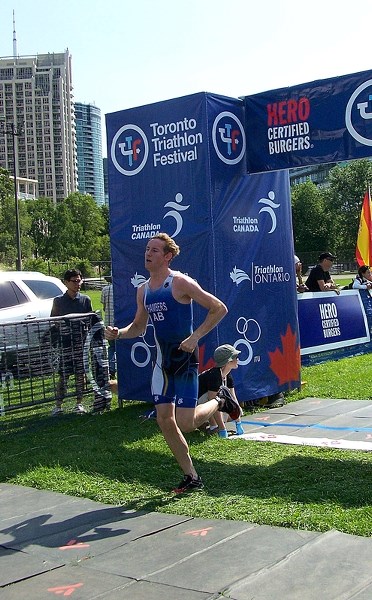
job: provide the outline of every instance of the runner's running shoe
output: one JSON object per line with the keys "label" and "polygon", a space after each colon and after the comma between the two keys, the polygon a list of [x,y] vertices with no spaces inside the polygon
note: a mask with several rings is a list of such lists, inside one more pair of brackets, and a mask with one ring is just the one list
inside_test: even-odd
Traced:
{"label": "runner's running shoe", "polygon": [[200,477],[194,478],[190,475],[185,475],[183,479],[177,487],[172,490],[174,493],[178,494],[183,493],[189,491],[201,491],[204,487],[203,483]]}

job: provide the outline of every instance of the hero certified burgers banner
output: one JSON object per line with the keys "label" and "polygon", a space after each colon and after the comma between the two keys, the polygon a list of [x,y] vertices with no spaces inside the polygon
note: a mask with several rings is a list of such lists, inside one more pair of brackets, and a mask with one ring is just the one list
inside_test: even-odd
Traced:
{"label": "hero certified burgers banner", "polygon": [[292,87],[277,89],[245,97],[247,150],[247,171],[251,173],[291,168],[322,163],[336,162],[372,156],[372,70],[349,75],[311,82]]}
{"label": "hero certified burgers banner", "polygon": [[[248,400],[300,385],[300,359],[289,186],[287,172],[246,176],[245,152],[244,107],[242,100],[202,93],[107,115],[109,196],[110,200],[110,229],[116,324],[121,327],[129,323],[135,314],[137,289],[149,276],[144,261],[146,244],[156,233],[164,231],[174,238],[182,253],[171,262],[171,268],[186,273],[198,281],[203,288],[222,299],[229,309],[227,317],[212,331],[199,341],[200,372],[213,365],[213,350],[222,343],[233,344],[240,352],[238,370],[233,373],[237,391],[241,400]],[[121,398],[151,400],[151,372],[156,349],[152,326],[148,325],[145,334],[139,338],[117,341],[119,392]],[[206,311],[194,304],[194,327],[205,319]],[[162,319],[162,306],[156,318]]]}

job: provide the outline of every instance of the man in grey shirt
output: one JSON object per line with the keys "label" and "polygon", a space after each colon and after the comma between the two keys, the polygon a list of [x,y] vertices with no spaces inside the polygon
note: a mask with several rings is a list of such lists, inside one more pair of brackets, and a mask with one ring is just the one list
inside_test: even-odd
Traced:
{"label": "man in grey shirt", "polygon": [[[56,396],[56,404],[52,411],[52,416],[57,416],[63,413],[62,404],[67,392],[67,386],[70,375],[75,374],[76,396],[76,405],[73,411],[78,414],[83,414],[87,412],[82,403],[83,394],[85,382],[85,377],[83,359],[83,334],[80,322],[75,321],[71,323],[71,329],[64,335],[60,334],[61,345],[63,350],[61,354],[62,359],[59,370],[59,381],[57,385]],[[82,314],[92,312],[92,305],[89,297],[80,293],[80,289],[83,279],[80,270],[76,269],[69,269],[64,273],[63,281],[68,290],[62,295],[54,298],[51,313],[51,317],[61,316],[80,313]]]}

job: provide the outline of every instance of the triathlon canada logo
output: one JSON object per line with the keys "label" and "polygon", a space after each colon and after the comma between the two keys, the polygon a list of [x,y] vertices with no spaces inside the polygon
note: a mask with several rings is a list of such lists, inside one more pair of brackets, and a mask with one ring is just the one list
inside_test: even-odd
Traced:
{"label": "triathlon canada logo", "polygon": [[346,107],[345,116],[345,124],[350,134],[355,140],[364,145],[372,146],[372,79],[370,79],[358,86],[351,96]]}
{"label": "triathlon canada logo", "polygon": [[223,111],[215,119],[212,130],[212,139],[215,150],[220,160],[226,164],[231,165],[239,163],[244,156],[246,147],[245,133],[242,125],[239,119],[232,113],[228,111]]}
{"label": "triathlon canada logo", "polygon": [[232,215],[232,229],[234,233],[258,233],[260,230],[265,229],[269,235],[276,231],[278,221],[278,217],[277,213],[282,203],[276,201],[276,195],[274,191],[270,190],[267,195],[267,197],[263,197],[258,200],[258,204],[264,205],[258,210],[258,216],[254,215]]}
{"label": "triathlon canada logo", "polygon": [[115,135],[112,141],[111,148],[111,158],[114,165],[119,172],[127,176],[135,175],[143,169],[147,161],[149,152],[149,146],[147,138],[142,129],[137,126],[132,124],[128,124],[120,128]]}
{"label": "triathlon canada logo", "polygon": [[[191,204],[183,205],[183,194],[178,192],[175,196],[175,201],[169,201],[164,204],[164,209],[171,209],[166,212],[163,217],[174,233],[170,233],[168,226],[166,230],[171,237],[174,238],[182,231],[184,221],[181,213],[189,209]],[[148,239],[153,237],[163,230],[160,223],[154,223],[133,224],[131,238],[132,240],[139,239]]]}
{"label": "triathlon canada logo", "polygon": [[164,215],[163,220],[168,217],[170,217],[174,220],[175,224],[175,229],[173,234],[169,234],[173,239],[179,234],[182,229],[183,225],[183,218],[180,211],[184,211],[190,208],[190,205],[182,205],[183,197],[182,193],[177,193],[175,197],[175,202],[171,201],[166,203],[163,208],[170,208],[173,210],[170,210]]}

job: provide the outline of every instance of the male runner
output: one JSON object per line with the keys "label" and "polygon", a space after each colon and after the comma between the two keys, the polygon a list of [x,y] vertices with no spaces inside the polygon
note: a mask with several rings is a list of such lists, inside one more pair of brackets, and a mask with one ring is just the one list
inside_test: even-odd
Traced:
{"label": "male runner", "polygon": [[[172,271],[169,266],[172,259],[179,254],[179,246],[165,233],[159,233],[148,241],[145,253],[145,266],[151,276],[137,291],[137,310],[133,321],[124,328],[106,327],[106,339],[134,338],[145,332],[149,317],[153,325],[156,339],[157,354],[152,379],[152,390],[157,416],[157,421],[167,443],[184,474],[183,480],[173,491],[177,493],[202,489],[203,484],[195,469],[190,456],[188,445],[181,431],[190,432],[206,421],[217,409],[226,412],[234,419],[240,416],[241,410],[239,405],[226,388],[222,388],[216,397],[197,407],[198,387],[198,340],[212,330],[227,313],[227,308],[219,299],[202,289],[199,284],[190,277],[177,271]],[[192,303],[193,299],[208,311],[205,320],[193,332],[192,313]]]}

